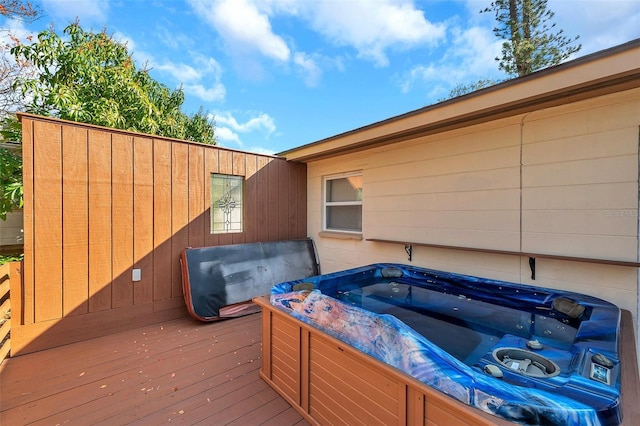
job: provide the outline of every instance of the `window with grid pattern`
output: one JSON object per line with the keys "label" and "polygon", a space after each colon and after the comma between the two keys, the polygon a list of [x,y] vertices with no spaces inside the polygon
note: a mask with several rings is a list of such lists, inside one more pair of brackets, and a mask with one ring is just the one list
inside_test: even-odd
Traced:
{"label": "window with grid pattern", "polygon": [[323,217],[324,221],[323,230],[328,231],[362,233],[362,196],[363,192],[362,183],[362,176],[361,172],[353,172],[339,175],[328,176],[324,178],[324,198],[323,202],[324,208],[324,213]]}

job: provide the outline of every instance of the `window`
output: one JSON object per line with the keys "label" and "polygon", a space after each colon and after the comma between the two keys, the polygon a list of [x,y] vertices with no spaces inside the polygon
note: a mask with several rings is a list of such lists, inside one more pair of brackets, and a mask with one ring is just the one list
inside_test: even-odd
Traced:
{"label": "window", "polygon": [[355,172],[346,174],[325,177],[324,182],[324,223],[323,230],[329,231],[362,233],[362,176],[361,172]]}
{"label": "window", "polygon": [[244,188],[244,178],[241,176],[237,176],[218,174],[211,174],[211,233],[215,234],[238,233],[243,231],[243,210]]}

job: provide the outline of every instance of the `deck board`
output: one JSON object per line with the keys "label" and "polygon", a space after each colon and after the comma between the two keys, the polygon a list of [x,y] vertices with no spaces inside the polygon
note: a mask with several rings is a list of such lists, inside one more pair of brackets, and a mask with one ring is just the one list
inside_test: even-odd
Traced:
{"label": "deck board", "polygon": [[261,350],[260,313],[240,318],[212,323],[198,323],[189,318],[179,319],[8,359],[0,366],[0,424],[27,425],[76,423],[109,425],[177,423],[182,424],[307,425],[306,421],[259,377]]}

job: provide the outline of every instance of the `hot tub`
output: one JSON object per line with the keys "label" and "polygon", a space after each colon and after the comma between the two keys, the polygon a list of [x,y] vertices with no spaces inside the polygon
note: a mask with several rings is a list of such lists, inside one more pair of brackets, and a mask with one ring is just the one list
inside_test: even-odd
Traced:
{"label": "hot tub", "polygon": [[272,288],[270,300],[272,305],[300,320],[407,374],[421,382],[465,404],[510,421],[526,424],[573,425],[618,425],[622,420],[620,405],[620,364],[618,352],[620,309],[603,300],[581,294],[541,288],[397,264],[377,264],[280,284]]}

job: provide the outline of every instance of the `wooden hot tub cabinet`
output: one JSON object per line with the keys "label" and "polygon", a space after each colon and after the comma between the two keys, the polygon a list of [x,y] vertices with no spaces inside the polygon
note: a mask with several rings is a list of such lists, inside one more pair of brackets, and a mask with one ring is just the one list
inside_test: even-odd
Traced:
{"label": "wooden hot tub cabinet", "polygon": [[262,356],[261,377],[312,424],[421,425],[440,425],[444,426],[465,425],[506,425],[510,423],[468,406],[433,389],[390,366],[302,322],[270,305],[268,296],[253,299],[262,309]]}

